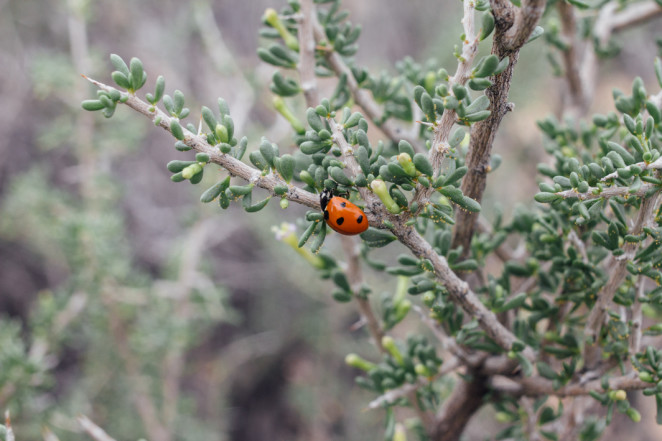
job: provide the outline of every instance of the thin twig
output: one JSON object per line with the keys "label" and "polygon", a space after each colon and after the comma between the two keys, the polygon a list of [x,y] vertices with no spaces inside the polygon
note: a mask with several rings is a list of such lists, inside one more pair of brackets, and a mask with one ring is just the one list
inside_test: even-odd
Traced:
{"label": "thin twig", "polygon": [[[501,261],[506,262],[512,260],[518,260],[520,257],[515,252],[512,248],[505,244],[505,242],[497,247],[494,251],[497,256]],[[479,217],[477,227],[479,232],[484,234],[493,235],[493,229],[489,222],[483,217]]]}
{"label": "thin twig", "polygon": [[[627,275],[627,267],[628,259],[611,258],[607,265],[610,272],[610,276],[608,281],[603,287],[598,294],[596,302],[591,310],[584,329],[584,335],[586,339],[586,344],[584,350],[584,358],[589,366],[597,360],[597,337],[601,329],[609,307],[616,292]],[[660,193],[656,193],[654,196],[643,199],[631,234],[637,235],[641,233],[642,229],[650,222],[656,208]],[[638,243],[627,243],[623,246],[624,256],[629,256],[637,249]]]}
{"label": "thin twig", "polygon": [[[461,280],[450,268],[445,258],[437,254],[426,240],[412,227],[408,227],[398,220],[401,225],[396,225],[393,232],[399,240],[413,252],[419,259],[429,259],[432,264],[436,277],[447,288],[452,299],[465,310],[470,317],[476,320],[489,337],[508,352],[518,339],[514,334],[499,322],[495,314],[484,305],[465,281]],[[528,346],[522,353],[530,360],[534,360],[535,356],[533,350]]]}
{"label": "thin twig", "polygon": [[5,436],[5,441],[15,441],[15,437],[11,423],[10,411],[6,409],[5,414],[5,427],[6,431]]}
{"label": "thin twig", "polygon": [[[382,121],[383,117],[383,111],[367,90],[362,89],[357,82],[351,70],[344,61],[341,55],[334,51],[328,51],[324,54],[330,66],[337,76],[345,75],[347,79],[347,85],[356,103],[365,113],[367,117],[374,122]],[[389,119],[378,125],[379,129],[390,139],[396,143],[400,140],[406,140],[418,151],[424,150],[418,138],[396,126],[395,122]],[[318,44],[326,41],[326,35],[324,29],[315,17],[313,23],[313,27],[315,39]]]}
{"label": "thin twig", "polygon": [[[639,167],[641,170],[662,169],[662,157],[650,163],[640,162],[628,166],[622,168],[626,170],[630,170],[634,167]],[[602,183],[619,177],[618,172],[612,172],[601,178]]]}
{"label": "thin twig", "polygon": [[522,405],[526,412],[526,416],[524,424],[524,431],[527,435],[526,439],[530,441],[541,441],[541,436],[538,430],[538,421],[539,413],[543,408],[543,406],[539,406],[537,411],[535,410],[534,403],[533,399],[529,397],[522,397],[521,401]]}
{"label": "thin twig", "polygon": [[[577,396],[588,395],[591,391],[600,392],[604,391],[601,378],[584,383],[576,382],[555,389],[553,381],[540,377],[524,377],[517,379],[496,375],[492,377],[491,383],[491,387],[499,391],[516,396],[541,396],[548,395],[560,397]],[[608,390],[640,390],[651,386],[651,383],[647,383],[639,379],[635,372],[618,377],[613,377],[608,380]]]}
{"label": "thin twig", "polygon": [[645,281],[643,276],[640,276],[637,285],[637,294],[634,300],[634,303],[631,310],[631,322],[632,320],[631,333],[629,343],[629,350],[631,354],[638,354],[641,348],[642,332],[642,304],[641,300],[644,299],[645,291]]}
{"label": "thin twig", "polygon": [[441,328],[438,323],[426,314],[420,306],[414,305],[412,309],[417,313],[423,322],[433,333],[437,338],[441,345],[442,349],[449,351],[465,364],[471,366],[478,365],[479,361],[472,358],[470,356],[462,347],[458,345],[454,338],[447,335]]}
{"label": "thin twig", "polygon": [[645,195],[650,190],[659,186],[653,184],[647,183],[641,185],[636,191],[632,192],[630,187],[620,187],[616,186],[604,188],[590,187],[588,191],[581,193],[574,189],[565,190],[555,193],[555,194],[564,198],[576,198],[580,200],[588,200],[601,198],[608,199],[614,197],[632,197],[636,196],[640,197]]}
{"label": "thin twig", "polygon": [[601,7],[593,28],[593,32],[595,39],[589,39],[584,49],[580,70],[583,93],[587,107],[591,102],[598,84],[597,78],[598,72],[598,58],[594,41],[600,46],[606,46],[613,33],[622,31],[633,26],[662,14],[662,8],[654,1],[650,0],[643,2],[636,2],[629,5],[620,10],[622,3],[618,1],[612,1]]}
{"label": "thin twig", "polygon": [[562,56],[565,69],[565,76],[568,87],[564,96],[564,101],[569,102],[570,106],[568,112],[578,115],[583,115],[587,107],[587,101],[580,73],[580,69],[577,50],[578,42],[576,36],[576,23],[575,10],[574,6],[565,1],[559,1],[557,7],[561,20],[561,31],[566,48],[562,52]]}
{"label": "thin twig", "polygon": [[106,433],[103,429],[98,426],[93,422],[86,416],[81,415],[76,418],[84,431],[88,433],[88,435],[96,441],[117,441]]}
{"label": "thin twig", "polygon": [[307,107],[315,107],[319,102],[318,90],[315,72],[315,40],[314,35],[315,9],[312,0],[301,0],[301,10],[302,18],[299,27],[300,60],[298,67],[301,83],[301,87],[303,91]]}
{"label": "thin twig", "polygon": [[[448,81],[449,86],[457,85],[463,85],[470,79],[472,65],[478,49],[479,39],[475,32],[475,2],[471,0],[464,0],[464,13],[462,21],[465,36],[463,41],[462,50],[455,73]],[[453,127],[457,120],[457,113],[452,109],[445,109],[440,119],[435,124],[434,135],[428,155],[436,175],[440,174],[443,159],[450,149],[449,138]],[[427,187],[417,184],[416,191],[411,201],[418,203],[421,211],[435,189],[431,186]]]}
{"label": "thin twig", "polygon": [[612,32],[617,32],[642,23],[654,18],[662,14],[662,6],[658,3],[654,1],[647,1],[634,3],[612,15],[610,25]]}
{"label": "thin twig", "polygon": [[151,398],[146,383],[141,379],[139,363],[129,345],[128,337],[126,327],[122,321],[113,300],[108,296],[109,299],[107,303],[109,320],[110,332],[118,352],[123,362],[133,388],[131,396],[137,411],[142,421],[149,438],[155,441],[171,441],[171,436],[159,418],[157,407]]}
{"label": "thin twig", "polygon": [[[219,165],[227,170],[231,175],[240,177],[260,188],[266,189],[274,195],[273,188],[280,185],[290,186],[288,192],[282,196],[289,200],[319,210],[319,196],[292,185],[289,185],[278,176],[272,173],[263,176],[261,171],[247,165],[228,154],[221,153],[219,149],[209,144],[203,135],[194,134],[183,128],[185,136],[184,143],[196,151],[208,154],[211,162]],[[124,104],[141,114],[147,117],[163,129],[171,133],[170,124],[173,119],[158,108],[151,110],[152,106],[134,95],[129,94],[127,100]],[[89,81],[101,89],[109,92],[117,89],[90,78],[84,77]]]}

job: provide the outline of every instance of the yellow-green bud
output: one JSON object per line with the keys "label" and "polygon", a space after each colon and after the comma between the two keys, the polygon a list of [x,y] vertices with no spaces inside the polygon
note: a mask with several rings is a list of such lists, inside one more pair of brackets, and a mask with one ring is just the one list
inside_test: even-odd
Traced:
{"label": "yellow-green bud", "polygon": [[227,128],[223,125],[218,123],[215,127],[215,134],[218,139],[221,143],[226,143],[229,141]]}
{"label": "yellow-green bud", "polygon": [[646,371],[643,371],[639,373],[639,379],[645,382],[652,383],[654,382],[654,378],[653,377],[650,373]]}
{"label": "yellow-green bud", "polygon": [[609,398],[610,398],[614,401],[622,401],[626,399],[627,395],[625,391],[623,390],[613,390],[609,392]]}
{"label": "yellow-green bud", "polygon": [[435,72],[429,71],[425,74],[424,81],[424,87],[429,93],[433,93],[435,85],[437,78]]}
{"label": "yellow-green bud", "polygon": [[268,8],[265,12],[265,16],[264,17],[265,21],[277,30],[283,39],[287,47],[295,51],[299,51],[299,44],[297,38],[290,33],[280,19],[276,10],[272,8]]}
{"label": "yellow-green bud", "polygon": [[392,441],[407,441],[406,431],[404,425],[397,423],[395,426],[395,431],[393,436]]}
{"label": "yellow-green bud", "polygon": [[424,364],[419,363],[414,366],[414,368],[415,372],[419,375],[425,377],[430,377],[432,376],[430,372]]}
{"label": "yellow-green bud", "polygon": [[408,175],[412,176],[412,177],[417,175],[417,171],[413,163],[411,156],[407,153],[402,153],[397,156],[398,162]]}
{"label": "yellow-green bud", "polygon": [[382,345],[387,352],[393,357],[398,364],[403,365],[404,363],[404,359],[393,338],[389,336],[384,336],[381,341]]}
{"label": "yellow-green bud", "polygon": [[299,134],[305,134],[305,128],[301,121],[293,114],[287,106],[284,100],[281,96],[276,95],[273,99],[273,104],[275,108],[291,125],[295,131]]}
{"label": "yellow-green bud", "polygon": [[287,209],[289,205],[289,200],[284,198],[280,200],[280,207],[283,209]]}
{"label": "yellow-green bud", "polygon": [[182,177],[185,179],[190,179],[202,170],[202,166],[201,165],[196,163],[197,164],[192,164],[188,166],[184,169],[182,171]]}
{"label": "yellow-green bud", "polygon": [[513,421],[512,420],[511,415],[505,412],[497,412],[495,416],[496,420],[501,423],[505,423]]}
{"label": "yellow-green bud", "polygon": [[312,253],[308,248],[298,247],[299,240],[295,234],[296,228],[293,224],[286,223],[282,223],[280,227],[272,227],[272,231],[276,234],[276,240],[280,240],[290,246],[315,268],[322,269],[325,267],[324,260]]}
{"label": "yellow-green bud", "polygon": [[389,193],[384,181],[380,179],[374,179],[370,184],[370,186],[373,191],[380,199],[384,204],[389,212],[394,214],[398,214],[401,212],[401,208],[399,206],[392,198]]}
{"label": "yellow-green bud", "polygon": [[358,355],[353,353],[349,353],[345,359],[345,363],[350,366],[363,370],[367,372],[375,368],[376,366],[375,364],[368,361],[362,358]]}

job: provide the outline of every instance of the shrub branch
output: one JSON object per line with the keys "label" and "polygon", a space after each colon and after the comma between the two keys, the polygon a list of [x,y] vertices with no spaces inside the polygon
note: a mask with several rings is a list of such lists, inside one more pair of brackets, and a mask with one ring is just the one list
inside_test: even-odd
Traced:
{"label": "shrub branch", "polygon": [[[288,184],[278,176],[271,173],[264,176],[261,171],[247,165],[232,156],[221,153],[219,149],[209,144],[204,136],[194,134],[183,128],[185,136],[184,143],[196,151],[208,154],[211,162],[223,167],[233,176],[240,177],[258,187],[266,190],[275,195],[273,191],[275,186]],[[151,110],[152,106],[134,95],[129,94],[125,105],[150,119],[160,127],[171,133],[170,124],[171,118],[157,107]],[[287,199],[314,209],[319,209],[319,196],[292,185],[289,185],[289,191],[283,196]],[[90,78],[84,77],[101,89],[109,92],[117,89]]]}
{"label": "shrub branch", "polygon": [[[470,145],[466,160],[468,171],[462,182],[461,189],[464,194],[480,203],[485,189],[487,174],[490,169],[490,159],[495,135],[505,114],[513,108],[507,101],[514,67],[518,59],[520,49],[528,39],[540,18],[545,6],[545,0],[529,0],[522,3],[522,7],[513,11],[514,7],[507,1],[491,1],[492,7],[495,18],[495,31],[492,52],[500,58],[509,57],[509,64],[503,72],[493,77],[493,83],[486,91],[486,95],[490,100],[490,114],[488,118],[472,125]],[[464,255],[468,256],[478,214],[458,209],[452,244],[454,248],[462,246]]]}

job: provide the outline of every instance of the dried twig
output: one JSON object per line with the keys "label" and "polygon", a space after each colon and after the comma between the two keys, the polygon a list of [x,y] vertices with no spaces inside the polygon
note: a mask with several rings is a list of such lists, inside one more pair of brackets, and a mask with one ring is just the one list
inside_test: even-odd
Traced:
{"label": "dried twig", "polygon": [[5,427],[6,431],[5,436],[5,441],[15,441],[15,437],[11,423],[10,411],[6,409],[5,414]]}
{"label": "dried twig", "polygon": [[637,292],[631,312],[632,329],[629,341],[629,349],[631,353],[636,354],[640,351],[642,338],[642,304],[641,299],[644,299],[645,289],[645,280],[643,276],[640,276],[637,285]]}
{"label": "dried twig", "polygon": [[98,426],[93,422],[86,416],[80,415],[77,419],[84,431],[88,433],[88,435],[96,441],[114,441],[116,440],[106,433],[103,429]]}
{"label": "dried twig", "polygon": [[[508,57],[509,63],[505,70],[493,78],[493,84],[486,91],[486,95],[490,100],[490,116],[484,120],[472,125],[470,145],[466,160],[468,171],[462,182],[461,189],[464,194],[480,203],[485,189],[487,174],[490,169],[490,159],[495,135],[505,114],[513,108],[507,101],[514,67],[518,59],[520,49],[528,39],[544,10],[545,0],[530,0],[522,3],[522,7],[516,10],[507,1],[491,1],[495,20],[495,29],[492,52],[501,59]],[[478,214],[458,209],[452,243],[454,248],[462,246],[464,255],[468,256]]]}
{"label": "dried twig", "polygon": [[315,10],[312,0],[302,0],[301,5],[301,10],[302,18],[299,27],[300,57],[298,68],[301,82],[301,87],[303,91],[307,107],[316,107],[319,103],[318,88],[314,69],[315,67],[315,40],[314,36]]}
{"label": "dried twig", "polygon": [[571,103],[568,112],[579,115],[584,114],[587,107],[588,103],[583,82],[581,77],[578,56],[578,43],[576,37],[576,23],[575,10],[574,6],[565,1],[559,1],[557,7],[561,20],[561,31],[566,48],[562,52],[562,56],[565,69],[565,77],[567,81],[568,88],[564,97],[565,101]]}

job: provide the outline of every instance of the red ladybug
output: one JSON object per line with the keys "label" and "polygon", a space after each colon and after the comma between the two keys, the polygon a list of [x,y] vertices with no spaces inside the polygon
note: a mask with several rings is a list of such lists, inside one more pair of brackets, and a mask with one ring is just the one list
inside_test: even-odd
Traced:
{"label": "red ladybug", "polygon": [[345,235],[355,235],[364,232],[368,227],[368,222],[364,212],[358,207],[347,199],[338,196],[334,196],[330,190],[326,189],[320,195],[320,204],[324,214],[324,218],[327,224],[334,230]]}

